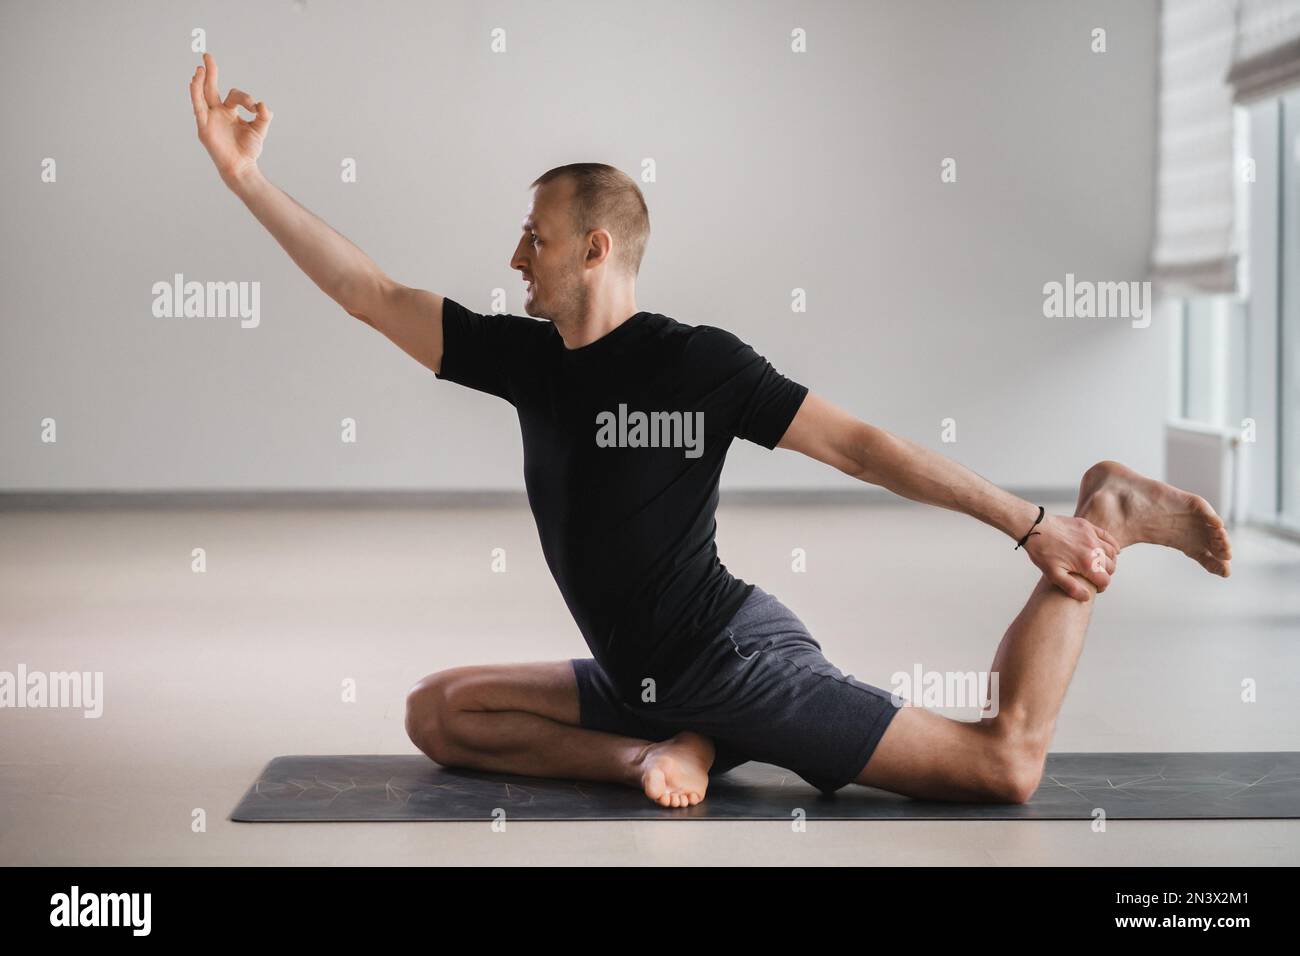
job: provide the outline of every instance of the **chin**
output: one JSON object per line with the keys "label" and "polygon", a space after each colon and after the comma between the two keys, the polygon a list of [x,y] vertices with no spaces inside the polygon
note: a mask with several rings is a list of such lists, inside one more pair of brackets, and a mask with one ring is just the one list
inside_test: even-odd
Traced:
{"label": "chin", "polygon": [[527,315],[536,318],[548,318],[544,313],[544,307],[535,296],[525,299],[524,306],[524,310]]}

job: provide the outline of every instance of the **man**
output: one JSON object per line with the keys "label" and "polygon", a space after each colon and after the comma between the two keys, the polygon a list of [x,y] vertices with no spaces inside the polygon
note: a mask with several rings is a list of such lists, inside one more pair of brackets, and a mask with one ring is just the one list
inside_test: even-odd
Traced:
{"label": "man", "polygon": [[[856,783],[928,799],[1024,802],[1038,786],[1057,715],[1081,649],[1095,594],[1107,588],[1119,550],[1140,542],[1178,548],[1214,574],[1229,575],[1230,546],[1222,522],[1204,500],[1107,460],[1084,473],[1074,517],[1049,515],[942,456],[855,418],[784,376],[733,334],[637,309],[634,284],[649,233],[648,212],[637,184],[614,168],[593,163],[561,167],[539,177],[511,264],[527,282],[526,317],[476,314],[449,298],[396,283],[358,249],[262,177],[256,163],[273,114],[236,88],[220,99],[216,64],[207,53],[189,85],[200,138],[227,184],[323,292],[442,378],[503,398],[517,408],[524,444],[526,485],[546,560],[595,658],[560,662],[456,668],[423,678],[409,693],[406,726],[413,742],[437,763],[497,772],[628,783],[665,807],[692,806],[704,798],[711,774],[753,758],[788,767],[825,792]],[[1044,574],[1000,643],[992,664],[1000,689],[997,715],[968,723],[892,702],[889,693],[845,676],[829,662],[797,617],[773,596],[730,575],[717,558],[714,537],[719,474],[730,442],[735,438],[797,451],[908,498],[966,513],[1008,534]]]}

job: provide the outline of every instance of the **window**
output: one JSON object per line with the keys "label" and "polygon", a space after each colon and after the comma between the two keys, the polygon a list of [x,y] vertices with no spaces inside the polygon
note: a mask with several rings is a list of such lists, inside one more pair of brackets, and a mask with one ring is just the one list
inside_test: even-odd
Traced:
{"label": "window", "polygon": [[1247,515],[1254,521],[1300,530],[1300,89],[1242,108],[1250,121],[1238,130],[1236,172],[1240,248],[1244,251],[1239,284],[1245,295],[1202,295],[1179,300],[1176,305],[1179,327],[1175,337],[1177,375],[1172,400],[1173,416],[1231,431],[1243,439],[1247,473],[1244,477]]}
{"label": "window", "polygon": [[1180,303],[1180,331],[1176,338],[1180,350],[1181,382],[1178,397],[1177,417],[1236,431],[1247,414],[1245,389],[1247,370],[1246,340],[1247,302],[1239,296],[1219,295],[1183,299]]}
{"label": "window", "polygon": [[1276,480],[1278,488],[1277,510],[1283,523],[1293,528],[1300,528],[1300,99],[1300,90],[1281,96],[1278,106],[1280,135],[1276,161],[1279,168],[1279,222],[1277,248],[1269,251],[1274,254],[1273,267],[1277,277],[1277,318],[1276,322],[1278,447]]}

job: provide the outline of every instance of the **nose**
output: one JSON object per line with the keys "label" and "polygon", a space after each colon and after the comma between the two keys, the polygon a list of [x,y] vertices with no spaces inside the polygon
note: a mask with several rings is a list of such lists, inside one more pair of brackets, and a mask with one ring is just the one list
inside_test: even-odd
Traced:
{"label": "nose", "polygon": [[510,263],[510,268],[517,270],[523,273],[527,264],[527,260],[524,254],[525,245],[522,238],[517,246]]}

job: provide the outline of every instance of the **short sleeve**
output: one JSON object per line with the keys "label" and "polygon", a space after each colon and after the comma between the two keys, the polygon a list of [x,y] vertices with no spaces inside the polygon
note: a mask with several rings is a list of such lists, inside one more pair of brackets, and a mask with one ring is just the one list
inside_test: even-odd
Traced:
{"label": "short sleeve", "polygon": [[512,382],[516,380],[519,363],[527,359],[529,345],[539,324],[537,320],[507,314],[481,314],[470,311],[451,298],[444,297],[442,315],[443,351],[437,379],[449,381],[514,402]]}
{"label": "short sleeve", "polygon": [[807,387],[788,378],[776,370],[769,361],[732,333],[710,326],[698,326],[688,347],[687,376],[704,380],[705,387],[698,390],[705,414],[706,429],[711,416],[721,416],[725,432],[773,450],[787,430],[808,392]]}

